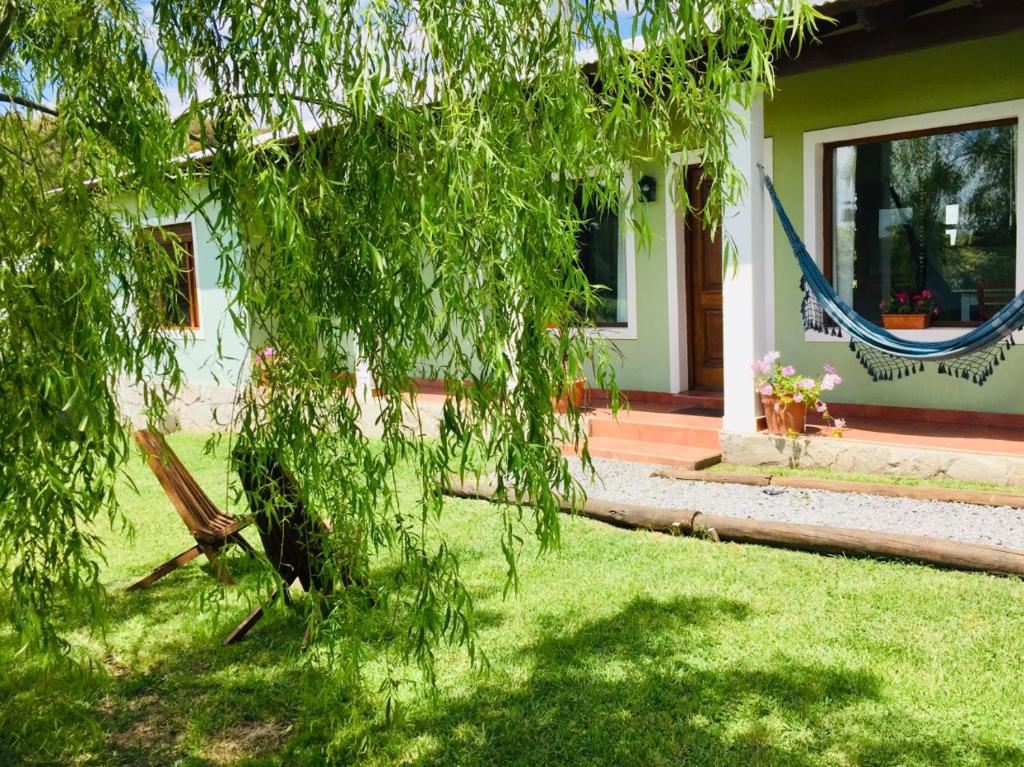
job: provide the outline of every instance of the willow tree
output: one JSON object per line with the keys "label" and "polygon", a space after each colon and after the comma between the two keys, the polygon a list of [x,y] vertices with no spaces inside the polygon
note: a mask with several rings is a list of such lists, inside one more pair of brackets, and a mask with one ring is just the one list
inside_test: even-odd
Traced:
{"label": "willow tree", "polygon": [[[151,8],[123,0],[0,0],[0,522],[0,586],[9,618],[28,644],[59,649],[64,610],[101,612],[99,521],[119,519],[112,486],[130,450],[116,395],[118,384],[141,386],[155,415],[180,384],[175,346],[158,330],[161,286],[180,267],[174,255],[155,245],[142,226],[147,216],[207,215],[221,245],[221,280],[233,293],[232,319],[245,333],[277,351],[270,387],[243,387],[235,410],[239,438],[280,451],[300,482],[309,506],[333,521],[332,540],[362,562],[391,557],[399,575],[379,582],[375,607],[343,592],[320,630],[358,642],[353,610],[378,609],[401,623],[404,646],[426,661],[438,639],[471,643],[470,601],[443,537],[441,486],[446,473],[482,466],[535,505],[506,511],[502,541],[514,581],[516,550],[527,534],[550,546],[559,536],[555,494],[576,492],[558,444],[583,440],[577,412],[558,418],[551,400],[585,370],[614,392],[608,351],[586,327],[596,298],[576,259],[579,195],[590,209],[631,207],[633,190],[622,187],[623,169],[638,161],[670,164],[672,152],[699,147],[713,188],[708,217],[741,191],[728,159],[729,135],[744,128],[735,114],[772,83],[772,57],[798,38],[813,14],[803,0],[638,0],[628,8],[643,46],[622,42],[612,0],[350,0],[155,0]],[[451,390],[435,440],[421,440],[410,426],[412,378],[425,373],[443,377]],[[379,391],[381,439],[371,442],[356,428],[362,403],[347,382],[357,348]],[[400,461],[416,468],[417,502],[400,504],[393,477]],[[631,222],[643,243],[646,227],[640,214]],[[183,110],[171,116],[166,94]]]}

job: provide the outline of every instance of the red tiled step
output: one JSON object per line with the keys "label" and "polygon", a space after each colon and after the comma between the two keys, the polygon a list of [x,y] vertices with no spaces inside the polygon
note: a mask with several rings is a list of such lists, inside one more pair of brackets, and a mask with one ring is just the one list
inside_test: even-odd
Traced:
{"label": "red tiled step", "polygon": [[592,438],[611,438],[663,444],[667,446],[678,445],[719,449],[719,441],[720,419],[715,418],[685,417],[675,416],[679,420],[672,422],[662,422],[639,418],[621,418],[617,421],[610,418],[596,417],[590,420],[589,433]]}
{"label": "red tiled step", "polygon": [[[591,437],[588,442],[590,454],[595,457],[609,458],[646,463],[652,463],[693,470],[701,469],[721,462],[721,455],[717,448],[678,445],[608,437]],[[564,445],[563,454],[571,455],[574,451],[570,445]]]}
{"label": "red tiled step", "polygon": [[718,434],[722,426],[722,419],[718,417],[659,412],[646,410],[621,411],[614,417],[609,410],[597,410],[589,417],[589,435],[596,436],[717,448],[719,444]]}
{"label": "red tiled step", "polygon": [[[621,403],[637,410],[660,410],[664,412],[686,408],[698,407],[721,408],[724,401],[723,394],[719,392],[709,392],[697,391],[672,394],[636,391],[621,391],[622,398]],[[608,405],[609,399],[606,392],[592,390],[588,392],[589,404],[599,407],[604,407]]]}

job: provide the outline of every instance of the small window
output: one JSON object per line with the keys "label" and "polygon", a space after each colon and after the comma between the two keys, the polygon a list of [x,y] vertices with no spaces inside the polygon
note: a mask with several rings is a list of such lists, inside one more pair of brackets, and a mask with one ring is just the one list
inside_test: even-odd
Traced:
{"label": "small window", "polygon": [[1016,207],[1017,123],[1012,120],[825,145],[825,271],[842,297],[862,315],[879,322],[882,303],[896,294],[929,295],[934,306],[933,325],[970,326],[986,320],[1016,294]]}
{"label": "small window", "polygon": [[581,267],[593,289],[596,299],[589,318],[599,327],[626,327],[628,323],[625,249],[620,246],[620,227],[617,213],[602,209],[592,202],[584,206],[581,193],[577,193],[575,200],[577,210],[582,211],[584,222],[577,235],[577,245]]}
{"label": "small window", "polygon": [[161,328],[198,330],[199,321],[193,235],[191,223],[182,223],[152,229],[155,238],[175,260],[178,268],[174,274],[169,276],[159,295],[159,307],[161,315]]}

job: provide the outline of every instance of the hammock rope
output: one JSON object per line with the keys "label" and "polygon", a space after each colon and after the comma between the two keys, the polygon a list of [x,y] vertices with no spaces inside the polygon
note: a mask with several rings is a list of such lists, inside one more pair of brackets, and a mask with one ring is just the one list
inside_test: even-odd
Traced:
{"label": "hammock rope", "polygon": [[1005,358],[1006,351],[1015,345],[1012,333],[1024,329],[1024,292],[1019,294],[981,325],[957,337],[940,341],[914,341],[898,337],[862,317],[840,297],[813,259],[795,229],[777,194],[774,185],[762,167],[762,178],[801,271],[801,287],[803,294],[801,312],[804,328],[836,337],[849,337],[849,347],[874,381],[897,380],[925,371],[925,362],[936,362],[938,373],[983,385]]}

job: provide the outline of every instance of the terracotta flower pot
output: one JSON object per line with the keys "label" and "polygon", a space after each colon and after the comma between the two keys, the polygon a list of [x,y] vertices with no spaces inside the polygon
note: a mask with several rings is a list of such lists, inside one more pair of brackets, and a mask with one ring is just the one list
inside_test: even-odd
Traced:
{"label": "terracotta flower pot", "polygon": [[574,380],[571,385],[564,390],[555,404],[557,412],[564,413],[571,407],[574,409],[579,409],[584,401],[586,393],[586,380],[582,378]]}
{"label": "terracotta flower pot", "polygon": [[777,396],[762,396],[761,398],[766,418],[768,431],[773,434],[784,435],[792,433],[803,433],[805,429],[807,402],[793,402],[783,405]]}
{"label": "terracotta flower pot", "polygon": [[924,329],[930,326],[931,318],[931,314],[927,313],[900,313],[896,314],[888,313],[883,313],[882,316],[883,327],[887,329]]}

